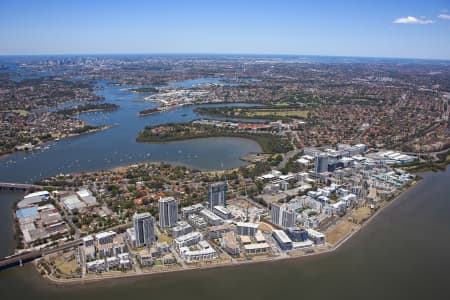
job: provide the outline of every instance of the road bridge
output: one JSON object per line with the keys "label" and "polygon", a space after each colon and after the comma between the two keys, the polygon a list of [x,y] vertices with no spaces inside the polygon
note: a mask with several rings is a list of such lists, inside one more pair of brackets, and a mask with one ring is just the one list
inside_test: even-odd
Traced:
{"label": "road bridge", "polygon": [[56,247],[54,248],[46,248],[38,250],[34,250],[6,257],[0,260],[0,270],[20,265],[21,267],[24,263],[32,261],[43,256],[64,250],[80,246],[83,243],[81,239],[77,239],[79,240],[72,241]]}

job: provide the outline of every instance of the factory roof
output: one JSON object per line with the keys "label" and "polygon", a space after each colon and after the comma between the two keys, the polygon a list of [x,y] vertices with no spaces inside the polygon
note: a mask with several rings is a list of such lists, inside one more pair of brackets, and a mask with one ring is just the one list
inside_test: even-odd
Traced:
{"label": "factory roof", "polygon": [[47,191],[39,191],[37,192],[31,193],[25,196],[24,195],[24,199],[25,199],[38,196],[49,196],[49,192]]}
{"label": "factory roof", "polygon": [[16,215],[18,219],[23,218],[36,217],[39,215],[36,207],[29,207],[27,208],[23,208],[16,211]]}

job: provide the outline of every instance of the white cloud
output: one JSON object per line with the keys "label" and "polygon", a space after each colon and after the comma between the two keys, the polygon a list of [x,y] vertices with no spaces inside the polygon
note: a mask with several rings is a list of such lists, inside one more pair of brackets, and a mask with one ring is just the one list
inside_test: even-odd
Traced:
{"label": "white cloud", "polygon": [[450,20],[450,15],[448,14],[440,14],[438,17],[438,18],[448,20]]}
{"label": "white cloud", "polygon": [[393,21],[393,23],[400,24],[429,24],[434,23],[434,21],[423,18],[418,18],[411,16],[407,16],[409,17],[404,17],[398,18]]}

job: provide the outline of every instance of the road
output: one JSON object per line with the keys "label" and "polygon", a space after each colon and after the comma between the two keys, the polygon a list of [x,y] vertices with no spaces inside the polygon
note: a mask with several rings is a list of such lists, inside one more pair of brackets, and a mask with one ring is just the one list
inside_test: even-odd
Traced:
{"label": "road", "polygon": [[301,152],[301,150],[299,149],[295,149],[288,152],[284,155],[283,160],[279,163],[278,168],[280,169],[284,168],[289,160],[293,157]]}

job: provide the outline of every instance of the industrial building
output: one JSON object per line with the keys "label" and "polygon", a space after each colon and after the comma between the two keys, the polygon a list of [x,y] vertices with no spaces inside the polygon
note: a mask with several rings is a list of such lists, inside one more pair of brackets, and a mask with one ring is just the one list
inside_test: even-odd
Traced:
{"label": "industrial building", "polygon": [[39,191],[37,192],[31,193],[25,196],[24,196],[23,200],[22,200],[17,203],[17,207],[20,208],[28,207],[28,206],[32,205],[37,204],[45,200],[47,200],[50,195],[48,191]]}

